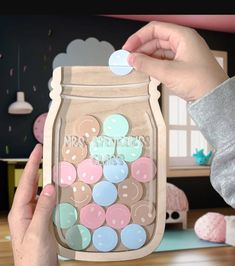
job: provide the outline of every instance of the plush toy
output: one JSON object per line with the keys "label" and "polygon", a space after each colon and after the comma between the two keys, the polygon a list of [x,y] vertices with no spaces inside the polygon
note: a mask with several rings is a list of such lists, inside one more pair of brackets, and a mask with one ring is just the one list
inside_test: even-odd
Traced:
{"label": "plush toy", "polygon": [[204,149],[199,150],[197,149],[196,148],[196,153],[193,154],[193,158],[194,157],[197,164],[200,165],[206,165],[208,164],[210,159],[212,155],[212,151],[210,151],[206,156],[204,153]]}
{"label": "plush toy", "polygon": [[213,212],[208,212],[208,213],[202,216],[195,222],[194,229],[197,236],[201,239],[213,242],[223,243],[225,240],[226,225],[225,216],[219,213]]}
{"label": "plush toy", "polygon": [[176,186],[170,183],[167,183],[167,187],[166,212],[166,223],[182,223],[183,230],[187,228],[187,213],[189,209],[189,205],[188,200],[183,190],[180,189]]}

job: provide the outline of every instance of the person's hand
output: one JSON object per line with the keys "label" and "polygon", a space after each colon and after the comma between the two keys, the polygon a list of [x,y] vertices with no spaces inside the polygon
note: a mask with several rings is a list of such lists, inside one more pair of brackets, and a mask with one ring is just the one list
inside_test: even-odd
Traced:
{"label": "person's hand", "polygon": [[30,156],[21,178],[15,194],[13,204],[8,216],[8,220],[10,229],[15,266],[54,266],[58,264],[55,241],[50,230],[50,224],[52,212],[55,205],[56,197],[54,186],[50,184],[44,187],[39,197],[37,196],[38,182],[39,177],[38,172],[39,165],[42,157],[42,145],[37,144]]}
{"label": "person's hand", "polygon": [[202,97],[227,79],[227,75],[217,62],[214,56],[203,38],[193,29],[169,23],[157,22],[150,22],[145,26],[128,38],[122,48],[130,52],[128,59],[129,64],[133,66],[137,70],[145,73],[157,79],[178,96],[188,101],[192,101]]}

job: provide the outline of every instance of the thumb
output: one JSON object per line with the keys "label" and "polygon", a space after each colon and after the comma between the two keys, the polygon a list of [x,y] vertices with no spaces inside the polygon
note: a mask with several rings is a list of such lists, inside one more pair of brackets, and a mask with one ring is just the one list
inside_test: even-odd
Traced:
{"label": "thumb", "polygon": [[174,66],[174,62],[170,60],[165,60],[154,58],[144,54],[140,53],[131,53],[128,57],[128,62],[132,67],[138,71],[143,72],[163,83],[165,83],[167,75],[171,73],[173,70]]}
{"label": "thumb", "polygon": [[34,230],[32,228],[35,228],[39,234],[48,234],[49,229],[51,220],[52,213],[55,205],[56,199],[56,194],[54,186],[50,184],[47,184],[43,189],[39,197],[36,208],[35,209],[33,217],[31,224],[31,229]]}

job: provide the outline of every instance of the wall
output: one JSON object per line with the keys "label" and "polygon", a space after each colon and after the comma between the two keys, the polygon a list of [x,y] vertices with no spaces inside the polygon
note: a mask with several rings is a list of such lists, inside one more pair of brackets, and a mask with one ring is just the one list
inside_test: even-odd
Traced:
{"label": "wall", "polygon": [[[115,49],[120,49],[127,38],[134,32],[147,23],[98,16],[64,15],[2,15],[0,18],[0,70],[1,76],[0,81],[0,121],[1,125],[0,136],[0,158],[23,158],[28,157],[31,151],[37,142],[33,135],[32,131],[33,123],[38,115],[48,111],[49,98],[48,81],[52,74],[52,61],[57,54],[64,52],[68,43],[75,39],[81,39],[85,40],[90,37],[94,37],[101,41],[104,40],[110,42]],[[228,71],[231,76],[235,74],[235,51],[234,47],[235,39],[235,34],[199,30],[199,32],[207,41],[211,49],[216,50],[228,50]],[[19,45],[21,61],[20,72],[20,90],[24,91],[26,95],[26,100],[30,102],[34,108],[33,112],[28,115],[20,116],[10,115],[7,113],[8,107],[16,98],[17,86],[17,51]],[[211,190],[208,177],[205,177],[206,185],[200,188],[203,191]],[[180,181],[179,185],[188,183],[185,188],[189,194],[192,187],[189,178],[186,183]],[[210,206],[214,204],[212,199],[208,204]],[[196,201],[191,205],[197,207]],[[4,172],[1,169],[0,175]],[[220,200],[219,205],[223,205]]]}

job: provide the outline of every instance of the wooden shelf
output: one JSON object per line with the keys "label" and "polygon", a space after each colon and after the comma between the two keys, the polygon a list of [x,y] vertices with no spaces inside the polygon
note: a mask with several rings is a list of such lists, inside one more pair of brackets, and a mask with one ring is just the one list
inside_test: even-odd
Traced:
{"label": "wooden shelf", "polygon": [[167,177],[191,177],[206,176],[210,176],[210,166],[186,166],[182,167],[170,167],[167,172]]}

